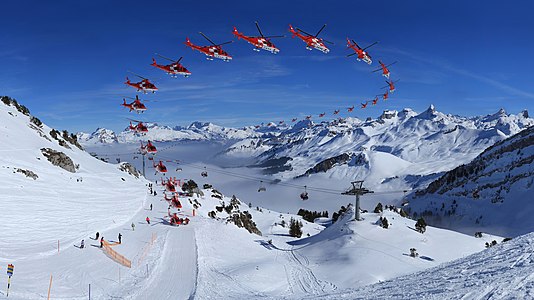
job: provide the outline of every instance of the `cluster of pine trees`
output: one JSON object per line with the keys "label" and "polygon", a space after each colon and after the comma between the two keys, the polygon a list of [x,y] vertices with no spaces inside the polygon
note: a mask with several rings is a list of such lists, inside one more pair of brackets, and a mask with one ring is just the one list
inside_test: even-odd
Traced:
{"label": "cluster of pine trees", "polygon": [[321,217],[328,217],[328,211],[319,212],[315,211],[311,211],[304,209],[300,208],[297,214],[303,217],[303,219],[309,222],[314,222],[315,219]]}
{"label": "cluster of pine trees", "polygon": [[302,229],[303,225],[301,221],[296,220],[292,218],[290,219],[289,232],[290,236],[300,238],[302,235]]}

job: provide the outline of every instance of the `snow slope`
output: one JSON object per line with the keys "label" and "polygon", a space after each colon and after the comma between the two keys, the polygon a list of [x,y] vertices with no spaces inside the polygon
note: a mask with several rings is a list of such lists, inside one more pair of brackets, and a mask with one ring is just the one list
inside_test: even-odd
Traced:
{"label": "snow slope", "polygon": [[534,299],[534,233],[529,233],[483,251],[452,262],[446,263],[438,267],[358,289],[314,297],[306,297],[306,299],[453,299]]}
{"label": "snow slope", "polygon": [[[198,195],[180,196],[183,207],[179,212],[162,199],[163,186],[155,184],[156,197],[147,193],[147,181],[119,170],[119,165],[109,164],[96,159],[61,137],[54,138],[46,125],[37,125],[13,106],[0,105],[0,140],[6,145],[0,158],[2,187],[0,199],[5,216],[0,237],[0,266],[13,262],[15,269],[8,298],[4,289],[0,290],[0,299],[46,299],[51,278],[51,299],[88,299],[90,286],[91,299],[296,299],[334,295],[339,291],[381,281],[428,268],[484,249],[484,242],[500,238],[484,234],[482,239],[440,229],[428,227],[424,235],[413,230],[414,221],[400,217],[396,212],[386,211],[382,213],[391,223],[387,230],[375,224],[381,214],[365,213],[361,222],[352,221],[351,212],[326,229],[321,225],[303,221],[303,239],[289,237],[286,223],[292,218],[301,220],[299,216],[245,204],[254,199],[227,197],[212,189],[202,189]],[[44,147],[60,151],[69,156],[77,166],[73,173],[51,164],[39,150]],[[112,248],[132,262],[132,268],[121,266],[105,254],[94,237],[96,230],[110,243]],[[369,153],[369,163],[394,165],[397,171],[409,167],[411,163],[387,153]],[[169,211],[191,219],[190,225],[170,226],[167,217]],[[415,259],[406,255],[412,246],[428,259]],[[247,228],[240,228],[232,222],[246,222],[250,216],[252,221]],[[200,178],[195,177],[200,187],[214,177]],[[250,234],[253,223],[262,235]],[[38,175],[35,180],[26,176],[29,170]],[[86,249],[78,248],[80,239],[85,239]],[[116,244],[118,233],[122,233],[122,244]],[[13,168],[21,168],[26,173],[16,172]],[[290,206],[280,205],[280,210],[285,210]],[[145,221],[146,216],[151,219],[150,224]],[[201,156],[206,152],[196,152]]]}
{"label": "snow slope", "polygon": [[534,231],[534,224],[531,219],[534,209],[533,197],[534,187],[534,127],[530,127],[517,134],[490,147],[466,165],[462,165],[448,172],[431,183],[428,188],[414,193],[410,200],[409,208],[412,213],[422,214],[430,224],[461,231],[471,234],[477,231],[485,231],[508,236],[516,236]]}
{"label": "snow slope", "polygon": [[[3,215],[11,221],[3,223],[0,245],[0,261],[26,259],[42,255],[49,255],[57,252],[57,241],[69,245],[92,232],[117,227],[127,221],[139,208],[140,203],[144,200],[145,180],[133,176],[118,169],[118,165],[110,165],[96,159],[60,137],[57,138],[66,146],[59,145],[59,141],[50,136],[51,128],[43,124],[39,127],[30,121],[32,117],[23,114],[14,107],[0,103],[0,139],[2,146],[0,161],[0,178],[3,183],[0,187],[0,199]],[[72,173],[50,163],[39,149],[48,148],[67,154],[78,168]],[[35,180],[15,170],[31,171],[38,176]]]}

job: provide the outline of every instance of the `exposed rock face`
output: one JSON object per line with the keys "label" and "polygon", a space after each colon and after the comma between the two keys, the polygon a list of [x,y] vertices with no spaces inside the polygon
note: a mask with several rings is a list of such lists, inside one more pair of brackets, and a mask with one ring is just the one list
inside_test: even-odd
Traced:
{"label": "exposed rock face", "polygon": [[307,170],[304,175],[309,175],[321,172],[326,172],[334,166],[334,165],[339,164],[346,164],[351,158],[349,154],[345,153],[344,153],[337,156],[329,158],[319,163],[312,168]]}
{"label": "exposed rock face", "polygon": [[43,154],[48,160],[50,162],[54,165],[60,167],[69,172],[74,173],[76,172],[77,167],[72,160],[72,159],[65,154],[61,152],[48,148],[41,148],[41,151]]}
{"label": "exposed rock face", "polygon": [[27,177],[31,178],[35,180],[38,178],[38,175],[33,172],[34,171],[23,169],[15,168],[15,171],[19,173],[21,173],[27,176]]}
{"label": "exposed rock face", "polygon": [[120,170],[129,174],[135,177],[135,178],[139,178],[139,177],[141,174],[134,166],[127,162],[123,162],[125,163],[120,164],[119,169]]}

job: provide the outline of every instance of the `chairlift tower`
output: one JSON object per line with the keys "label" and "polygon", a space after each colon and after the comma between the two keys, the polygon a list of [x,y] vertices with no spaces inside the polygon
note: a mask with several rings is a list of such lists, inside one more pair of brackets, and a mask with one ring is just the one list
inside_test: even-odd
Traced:
{"label": "chairlift tower", "polygon": [[365,188],[363,188],[363,182],[365,181],[361,180],[363,181],[355,181],[351,182],[352,186],[352,188],[341,194],[346,195],[354,195],[356,196],[355,205],[355,220],[360,221],[361,221],[360,214],[360,195],[363,195],[369,193],[374,193],[374,191],[369,190]]}

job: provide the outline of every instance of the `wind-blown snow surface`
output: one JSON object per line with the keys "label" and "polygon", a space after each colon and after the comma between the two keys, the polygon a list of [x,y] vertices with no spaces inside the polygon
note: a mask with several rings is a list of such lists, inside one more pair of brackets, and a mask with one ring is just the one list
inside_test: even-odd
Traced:
{"label": "wind-blown snow surface", "polygon": [[405,276],[359,289],[314,297],[307,297],[307,299],[454,299],[534,299],[534,233],[530,233],[486,250],[452,262],[446,263],[438,267],[418,273]]}

